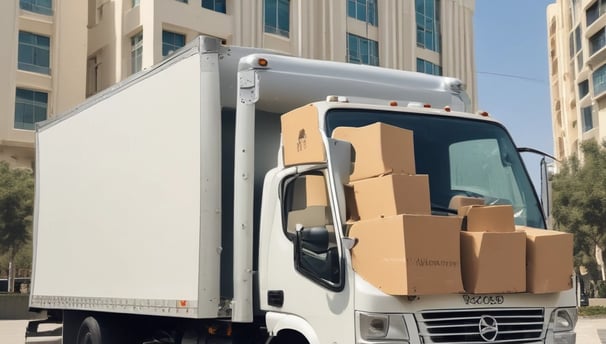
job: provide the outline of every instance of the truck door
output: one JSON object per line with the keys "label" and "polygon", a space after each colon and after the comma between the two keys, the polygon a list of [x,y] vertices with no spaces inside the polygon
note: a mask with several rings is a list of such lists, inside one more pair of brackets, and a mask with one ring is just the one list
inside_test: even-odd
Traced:
{"label": "truck door", "polygon": [[[346,267],[339,252],[333,211],[328,198],[326,168],[302,173],[281,176],[281,182],[277,182],[279,195],[269,242],[260,243],[267,250],[266,263],[260,262],[266,268],[260,272],[262,280],[261,286],[262,302],[269,312],[267,317],[277,319],[274,323],[283,322],[273,330],[268,320],[268,331],[274,331],[291,326],[305,335],[309,342],[328,343],[354,342],[353,313],[353,295],[346,278],[353,276],[350,271],[345,271]],[[305,331],[304,323],[311,328]],[[300,249],[295,251],[297,241]]]}

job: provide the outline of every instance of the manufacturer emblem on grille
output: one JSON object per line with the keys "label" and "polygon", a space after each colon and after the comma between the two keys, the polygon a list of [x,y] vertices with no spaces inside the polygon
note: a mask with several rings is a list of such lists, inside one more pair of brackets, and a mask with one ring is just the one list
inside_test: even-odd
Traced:
{"label": "manufacturer emblem on grille", "polygon": [[482,315],[480,319],[479,326],[479,333],[482,339],[488,342],[493,342],[497,338],[498,332],[498,325],[497,320],[493,317],[489,315]]}

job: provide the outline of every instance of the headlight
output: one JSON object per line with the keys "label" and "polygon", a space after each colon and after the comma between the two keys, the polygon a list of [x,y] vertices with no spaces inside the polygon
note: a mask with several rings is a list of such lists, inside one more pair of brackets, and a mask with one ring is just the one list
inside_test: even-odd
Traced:
{"label": "headlight", "polygon": [[408,340],[409,338],[403,315],[401,314],[392,314],[370,313],[357,312],[357,316],[358,320],[360,337],[364,340],[370,341],[379,339],[390,340]]}
{"label": "headlight", "polygon": [[576,324],[578,317],[576,308],[560,308],[562,309],[557,309],[552,313],[552,317],[551,321],[553,325],[553,331],[556,332],[573,331]]}

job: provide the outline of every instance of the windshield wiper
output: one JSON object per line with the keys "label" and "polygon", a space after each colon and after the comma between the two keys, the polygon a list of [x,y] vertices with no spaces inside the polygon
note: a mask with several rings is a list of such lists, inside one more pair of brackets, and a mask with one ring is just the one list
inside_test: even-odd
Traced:
{"label": "windshield wiper", "polygon": [[458,212],[457,210],[442,206],[436,205],[432,203],[431,206],[432,213],[434,211],[445,213],[448,214],[458,214]]}

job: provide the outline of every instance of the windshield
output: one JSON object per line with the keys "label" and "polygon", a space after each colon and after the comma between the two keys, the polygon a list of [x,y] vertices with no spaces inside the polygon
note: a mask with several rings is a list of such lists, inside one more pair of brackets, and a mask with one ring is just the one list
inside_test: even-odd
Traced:
{"label": "windshield", "polygon": [[482,197],[486,204],[509,204],[513,206],[516,224],[539,228],[545,228],[543,216],[535,193],[520,157],[510,137],[504,128],[496,123],[455,117],[398,112],[346,109],[331,109],[326,116],[327,135],[331,135],[334,129],[341,126],[358,127],[380,122],[414,131],[414,144],[416,173],[429,175],[431,204],[435,214],[448,208],[451,200],[455,196]]}

